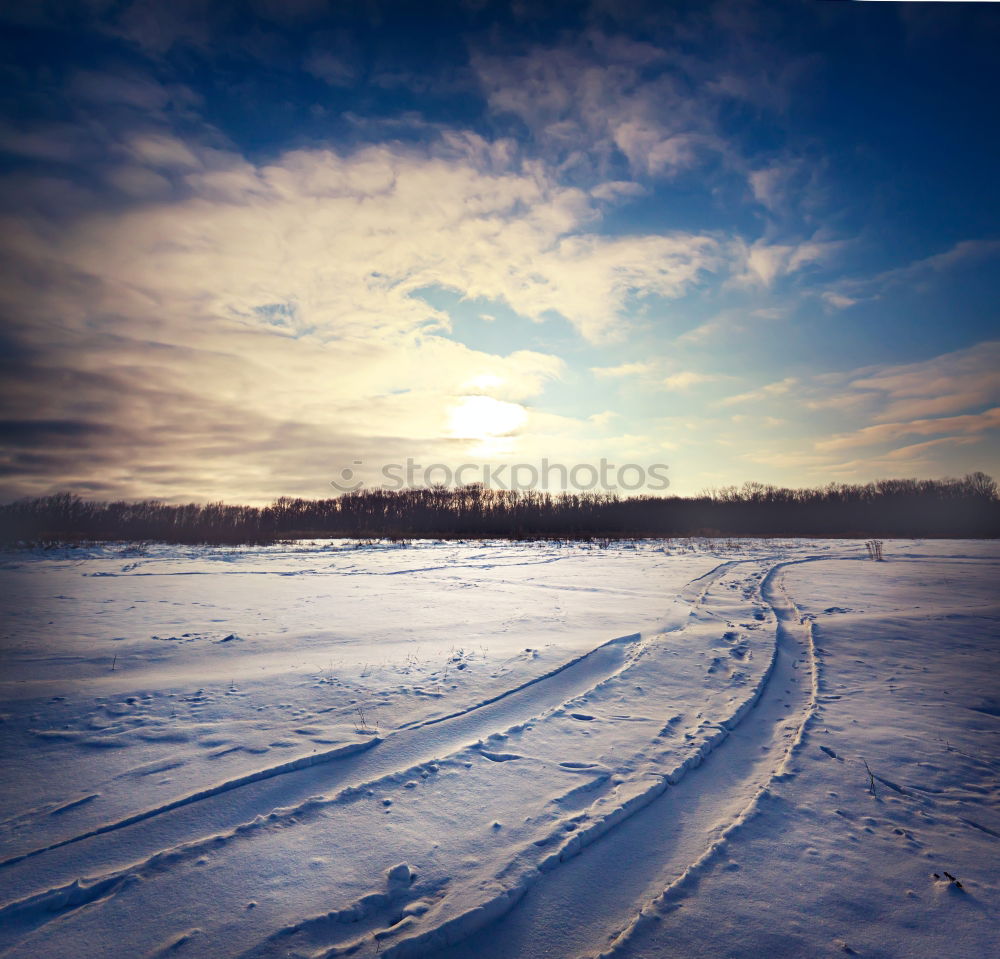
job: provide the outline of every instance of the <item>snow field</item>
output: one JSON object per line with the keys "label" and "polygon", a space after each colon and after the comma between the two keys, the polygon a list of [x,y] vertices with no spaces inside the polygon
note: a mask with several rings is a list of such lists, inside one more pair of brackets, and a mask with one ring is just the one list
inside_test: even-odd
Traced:
{"label": "snow field", "polygon": [[[155,549],[140,558],[102,550],[6,557],[4,722],[0,727],[6,756],[29,774],[4,787],[0,845],[0,955],[414,956],[661,955],[681,942],[690,955],[756,955],[779,914],[801,956],[816,946],[801,917],[812,910],[806,889],[839,890],[836,880],[814,874],[850,823],[889,824],[917,842],[915,822],[900,817],[908,796],[937,805],[923,832],[960,827],[977,870],[962,882],[966,897],[996,893],[996,874],[984,866],[983,848],[996,841],[996,699],[983,668],[995,654],[996,614],[985,602],[996,560],[989,543],[896,543],[887,564],[869,563],[860,544],[826,542],[647,544],[603,550],[554,545],[444,544],[359,548],[323,543],[245,551]],[[897,778],[898,748],[943,732],[940,710],[914,723],[913,713],[940,694],[928,681],[936,669],[955,687],[952,738],[932,763],[927,793]],[[861,748],[876,777],[873,797],[866,778],[829,812],[820,837],[811,833],[832,775],[856,778],[858,763]],[[740,904],[712,935],[698,924],[714,911],[704,889],[729,882]],[[826,898],[820,947],[852,949],[849,918]],[[975,623],[972,640],[939,641],[949,616]],[[853,664],[840,653],[866,638],[875,646]],[[784,869],[781,882],[765,869],[769,854]],[[770,888],[783,890],[780,904],[761,905]],[[957,779],[951,749],[968,757]],[[988,922],[967,939],[981,943]]]}

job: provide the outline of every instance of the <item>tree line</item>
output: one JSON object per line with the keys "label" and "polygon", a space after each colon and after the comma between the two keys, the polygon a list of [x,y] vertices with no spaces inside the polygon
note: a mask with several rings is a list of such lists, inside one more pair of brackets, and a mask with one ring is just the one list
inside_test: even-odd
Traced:
{"label": "tree line", "polygon": [[493,489],[477,484],[455,488],[363,489],[330,499],[312,500],[283,497],[263,508],[220,503],[173,505],[154,500],[105,502],[86,500],[69,493],[20,500],[0,506],[0,542],[29,545],[99,541],[158,542],[186,544],[253,545],[305,538],[485,538],[578,540],[702,536],[751,537],[994,537],[1000,534],[1000,498],[996,481],[982,472],[959,479],[930,480],[892,479],[860,484],[833,483],[819,488],[789,489],[758,483],[708,490],[698,496],[621,496],[609,493],[557,493]]}

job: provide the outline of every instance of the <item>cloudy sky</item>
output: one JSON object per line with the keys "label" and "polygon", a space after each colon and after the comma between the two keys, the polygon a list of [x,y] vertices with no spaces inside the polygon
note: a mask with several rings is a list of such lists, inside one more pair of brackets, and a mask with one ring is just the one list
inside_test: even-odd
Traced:
{"label": "cloudy sky", "polygon": [[44,0],[4,7],[0,184],[3,399],[0,499],[71,489],[85,496],[264,502],[283,494],[322,498],[345,467],[370,484],[386,464],[539,462],[668,464],[674,493],[753,480],[799,486],[891,476],[939,477],[981,469],[1000,475],[997,293],[1000,264],[995,53],[1000,35],[999,5],[786,2],[426,2],[286,0]]}

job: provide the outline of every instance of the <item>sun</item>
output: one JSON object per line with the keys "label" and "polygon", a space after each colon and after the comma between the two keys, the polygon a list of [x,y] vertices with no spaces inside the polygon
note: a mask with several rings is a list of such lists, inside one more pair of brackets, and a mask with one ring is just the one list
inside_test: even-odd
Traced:
{"label": "sun", "polygon": [[510,435],[518,430],[527,420],[527,410],[518,404],[499,400],[483,395],[469,395],[460,398],[449,410],[449,423],[451,435],[456,438],[485,442]]}

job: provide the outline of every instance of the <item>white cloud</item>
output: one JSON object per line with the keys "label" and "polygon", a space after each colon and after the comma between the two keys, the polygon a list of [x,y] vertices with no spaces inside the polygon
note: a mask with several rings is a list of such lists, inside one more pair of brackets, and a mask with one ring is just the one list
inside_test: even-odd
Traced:
{"label": "white cloud", "polygon": [[[152,298],[175,302],[197,296],[200,310],[254,325],[260,309],[275,304],[295,304],[291,333],[329,337],[376,330],[401,332],[448,321],[410,294],[434,284],[458,290],[467,296],[504,302],[517,312],[539,322],[552,312],[565,316],[588,340],[597,341],[620,335],[629,299],[639,293],[675,298],[723,263],[718,242],[710,236],[681,234],[605,237],[587,231],[599,214],[583,192],[556,185],[537,168],[485,174],[464,158],[441,158],[374,146],[347,157],[328,151],[297,151],[257,170],[237,159],[213,154],[185,179],[197,195],[188,201],[90,219],[69,234],[59,245],[77,268],[106,280],[118,299]],[[177,145],[159,139],[142,147],[155,164],[190,162]]]}
{"label": "white cloud", "polygon": [[692,371],[681,371],[667,377],[663,382],[663,386],[667,389],[673,391],[685,391],[695,386],[714,381],[719,378],[711,374],[705,374]]}
{"label": "white cloud", "polygon": [[947,436],[924,442],[897,448],[884,455],[887,461],[903,461],[912,462],[926,453],[944,446],[968,446],[979,442],[979,436]]}
{"label": "white cloud", "polygon": [[871,367],[856,372],[848,385],[854,390],[869,391],[882,398],[884,405],[878,417],[887,420],[917,417],[939,416],[993,403],[1000,402],[1000,380],[996,372],[1000,367],[1000,340],[978,344],[974,347],[938,356],[923,362],[893,366]]}
{"label": "white cloud", "polygon": [[730,406],[756,402],[764,400],[768,400],[787,395],[799,384],[799,380],[793,376],[771,383],[750,391],[724,398],[718,401],[718,406]]}
{"label": "white cloud", "polygon": [[592,367],[591,371],[598,379],[627,378],[646,376],[655,371],[656,363],[652,362],[629,362],[611,367]]}
{"label": "white cloud", "polygon": [[537,47],[520,56],[497,57],[475,52],[471,61],[493,112],[516,115],[532,130],[534,137],[555,162],[602,171],[615,164],[616,157],[623,156],[632,174],[669,177],[702,164],[704,156],[729,150],[714,130],[713,95],[707,86],[699,86],[699,96],[692,96],[689,86],[666,68],[680,66],[667,50],[591,30],[571,46]]}
{"label": "white cloud", "polygon": [[[98,429],[103,439],[80,448],[45,448],[46,466],[16,492],[37,492],[100,475],[99,492],[115,495],[262,498],[289,492],[320,496],[339,459],[431,455],[444,462],[469,453],[476,438],[456,435],[453,418],[472,389],[493,410],[524,410],[524,420],[494,452],[586,450],[605,423],[559,416],[556,421],[525,405],[566,368],[559,356],[519,349],[502,356],[468,348],[446,336],[451,318],[412,294],[435,285],[501,303],[539,322],[556,311],[592,342],[620,335],[631,298],[646,293],[677,297],[722,262],[718,240],[703,235],[602,236],[593,231],[601,212],[586,192],[558,185],[537,165],[514,166],[510,156],[473,137],[454,138],[427,151],[375,146],[346,155],[320,150],[299,150],[257,167],[235,155],[161,136],[129,139],[132,164],[114,174],[122,190],[142,189],[142,177],[162,190],[161,170],[183,181],[187,196],[84,216],[55,231],[9,220],[2,238],[8,260],[24,267],[0,295],[24,348],[44,357],[52,390],[40,399],[29,367],[10,393],[15,418],[64,420],[72,409],[82,435]],[[58,317],[58,337],[36,319]],[[25,465],[40,455],[24,450]]]}
{"label": "white cloud", "polygon": [[620,414],[614,411],[601,411],[603,412],[593,414],[588,418],[590,422],[594,424],[597,428],[602,429],[606,428],[612,424],[616,419],[620,418]]}
{"label": "white cloud", "polygon": [[845,309],[855,305],[859,300],[833,291],[826,291],[822,293],[822,298],[827,304],[836,309]]}
{"label": "white cloud", "polygon": [[762,238],[743,248],[744,269],[733,277],[732,284],[769,287],[778,279],[796,273],[808,267],[828,263],[844,245],[842,241],[822,240],[813,239],[795,243],[774,243]]}
{"label": "white cloud", "polygon": [[169,169],[185,171],[201,169],[203,163],[187,145],[175,137],[160,133],[137,135],[126,145],[135,162],[159,169]]}
{"label": "white cloud", "polygon": [[862,428],[854,432],[840,435],[815,443],[816,449],[823,451],[835,450],[890,443],[906,436],[949,434],[944,438],[954,441],[960,436],[968,436],[1000,428],[1000,406],[981,413],[950,417],[944,417],[878,424]]}
{"label": "white cloud", "polygon": [[612,202],[625,198],[641,196],[647,192],[643,185],[630,181],[610,181],[601,183],[589,190],[590,194],[597,199]]}
{"label": "white cloud", "polygon": [[[917,363],[873,366],[850,371],[817,375],[809,378],[785,378],[717,402],[723,407],[765,403],[802,411],[806,414],[790,421],[788,415],[764,421],[794,432],[791,441],[799,447],[798,451],[761,450],[747,455],[754,461],[767,462],[772,453],[776,464],[794,465],[787,457],[803,457],[799,465],[870,476],[903,468],[926,470],[943,461],[934,457],[950,449],[973,446],[1000,426],[1000,385],[995,372],[1000,361],[1000,342],[989,342]],[[866,459],[837,464],[835,457],[848,450],[866,450]],[[899,445],[910,437],[932,437],[924,442]],[[982,468],[989,463],[972,464],[968,468]],[[802,451],[803,440],[811,452]]]}
{"label": "white cloud", "polygon": [[751,171],[747,178],[755,200],[769,209],[776,209],[784,203],[785,195],[785,184],[788,177],[788,169],[779,165],[772,166]]}

